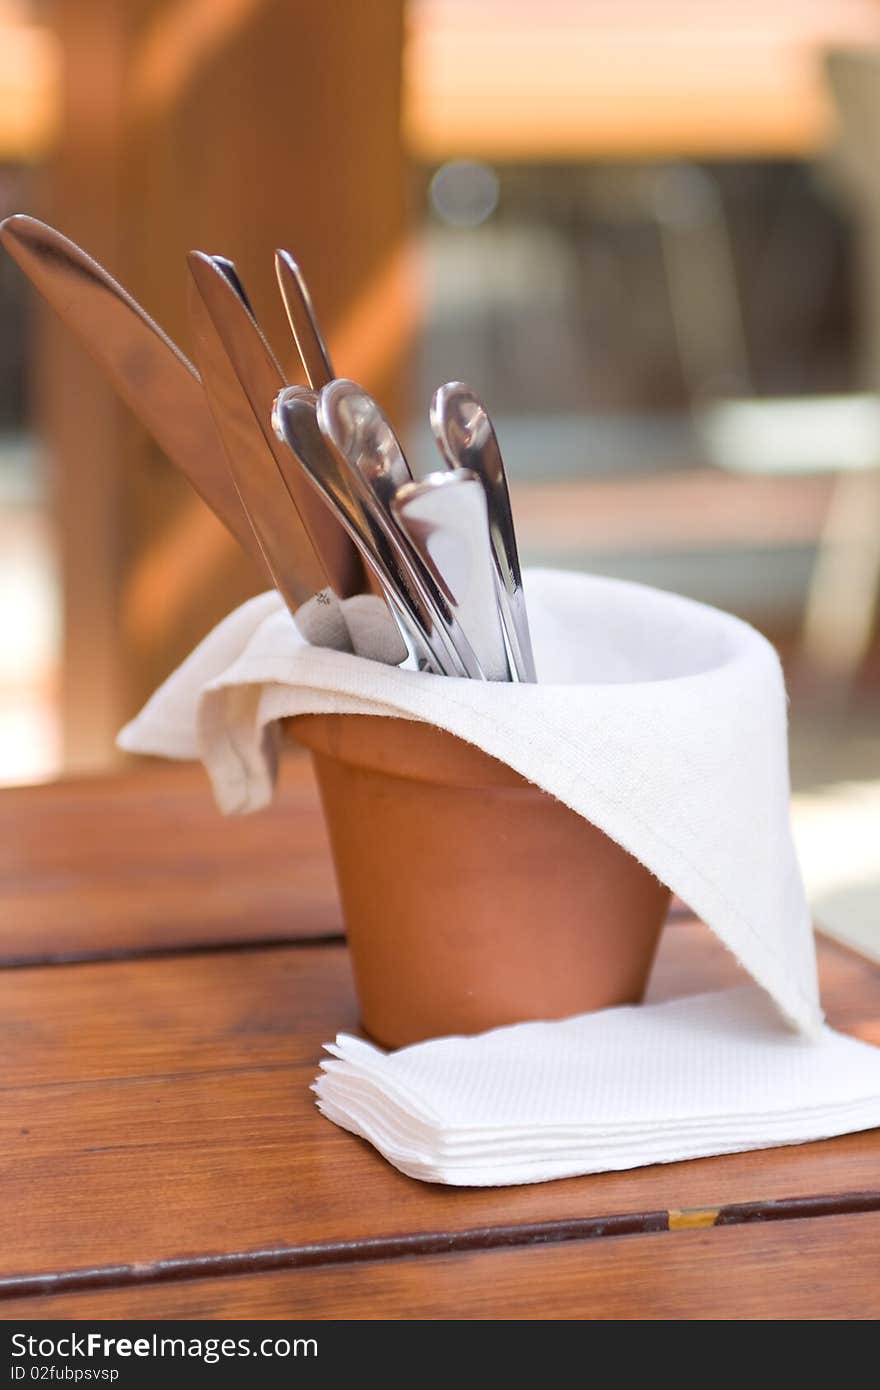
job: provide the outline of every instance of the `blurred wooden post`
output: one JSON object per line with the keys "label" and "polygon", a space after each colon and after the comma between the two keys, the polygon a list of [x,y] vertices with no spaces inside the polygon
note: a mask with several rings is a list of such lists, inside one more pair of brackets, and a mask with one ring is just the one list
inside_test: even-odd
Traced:
{"label": "blurred wooden post", "polygon": [[[221,251],[237,261],[265,326],[283,358],[293,359],[274,284],[272,252],[277,244],[293,249],[305,270],[343,373],[362,378],[393,413],[400,405],[399,383],[413,307],[406,252],[405,167],[399,135],[403,0],[366,5],[358,0],[202,0],[56,0],[54,14],[66,61],[60,141],[40,212],[100,259],[187,350],[185,252],[192,247]],[[117,729],[186,652],[229,608],[265,583],[115,399],[67,331],[45,312],[41,317],[37,404],[54,470],[64,598],[63,694],[66,768],[81,769],[107,764]]]}
{"label": "blurred wooden post", "polygon": [[[803,652],[812,669],[834,682],[838,694],[846,696],[871,643],[880,597],[880,443],[877,439],[876,467],[865,471],[843,472],[837,478],[807,597],[803,633]],[[875,153],[880,132],[880,61],[874,51],[840,51],[829,54],[826,65],[840,120],[832,167],[853,214],[857,233],[858,279],[861,301],[861,376],[864,389],[880,394],[880,174]]]}

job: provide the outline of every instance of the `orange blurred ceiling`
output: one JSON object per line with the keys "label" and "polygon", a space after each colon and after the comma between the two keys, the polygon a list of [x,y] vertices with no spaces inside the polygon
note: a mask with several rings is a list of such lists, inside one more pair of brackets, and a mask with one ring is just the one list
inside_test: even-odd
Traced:
{"label": "orange blurred ceiling", "polygon": [[[880,47],[880,0],[409,0],[408,38],[404,58],[404,130],[409,149],[430,162],[463,155],[510,161],[644,157],[809,155],[824,147],[834,132],[834,114],[823,72],[823,55],[829,48]],[[51,31],[26,20],[29,8],[19,0],[0,0],[0,160],[38,159],[49,147],[56,121],[60,56]],[[261,0],[179,0],[172,9],[179,26],[200,36],[205,19],[258,11]],[[170,61],[177,47],[164,34]]]}
{"label": "orange blurred ceiling", "polygon": [[834,131],[834,112],[823,74],[824,51],[880,44],[879,0],[410,0],[408,41],[405,57],[405,134],[410,151],[429,162],[464,156],[506,161],[675,157],[768,157],[812,154],[826,145]]}

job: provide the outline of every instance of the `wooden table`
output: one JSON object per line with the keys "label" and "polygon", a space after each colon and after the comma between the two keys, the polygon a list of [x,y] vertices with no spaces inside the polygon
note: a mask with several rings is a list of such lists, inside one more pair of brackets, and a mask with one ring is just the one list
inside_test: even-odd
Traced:
{"label": "wooden table", "polygon": [[[880,1315],[880,1133],[511,1189],[451,1189],[414,1182],[316,1113],[309,1090],[323,1042],[357,1020],[324,834],[308,767],[293,758],[278,805],[253,818],[225,821],[216,816],[201,769],[150,765],[116,780],[0,792],[0,1007],[3,1044],[1,1305],[6,1317],[592,1318],[866,1318]],[[668,925],[650,990],[653,998],[735,981],[738,968],[703,927],[680,911]],[[880,971],[827,940],[821,946],[824,999],[834,1024],[880,1044]]]}

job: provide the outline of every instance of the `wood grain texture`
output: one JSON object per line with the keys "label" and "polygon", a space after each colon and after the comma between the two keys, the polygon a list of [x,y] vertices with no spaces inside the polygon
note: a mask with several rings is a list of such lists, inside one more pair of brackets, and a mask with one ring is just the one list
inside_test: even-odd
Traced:
{"label": "wood grain texture", "polygon": [[664,1320],[874,1319],[880,1316],[880,1213],[708,1230],[621,1237],[528,1248],[389,1260],[52,1297],[20,1299],[6,1306],[6,1316],[18,1318],[493,1319]]}
{"label": "wood grain texture", "polygon": [[[358,1023],[325,835],[309,766],[296,756],[287,764],[281,801],[265,816],[225,821],[217,815],[200,768],[147,766],[122,779],[0,794],[0,976],[4,1044],[0,1088],[0,1180],[5,1194],[0,1289],[10,1316],[353,1316],[448,1317],[872,1316],[880,1139],[876,1131],[813,1144],[511,1189],[465,1190],[420,1184],[402,1176],[369,1147],[318,1116],[309,1089],[325,1041]],[[693,919],[679,919],[665,929],[648,996],[657,999],[734,983],[744,977],[720,943]],[[880,969],[841,946],[820,943],[823,1000],[834,1025],[880,1044]],[[84,964],[46,964],[69,956],[92,957]],[[700,1230],[709,1209],[725,1224]]]}
{"label": "wood grain texture", "polygon": [[200,766],[141,763],[127,776],[0,791],[0,963],[88,954],[328,935],[342,931],[325,829],[308,759],[300,753],[286,758],[280,796],[271,809],[249,817],[223,818],[216,809],[206,775]]}
{"label": "wood grain texture", "polygon": [[[347,958],[342,945],[304,946],[0,971],[0,1009],[7,1043],[0,1119],[0,1182],[6,1195],[1,1274],[10,1292],[52,1284],[52,1275],[100,1281],[158,1277],[168,1273],[199,1273],[214,1261],[230,1271],[279,1260],[350,1257],[352,1242],[418,1239],[443,1248],[463,1232],[484,1232],[485,1243],[502,1241],[531,1222],[556,1239],[551,1223],[592,1223],[590,1230],[615,1215],[637,1215],[636,1226],[651,1227],[667,1210],[877,1190],[878,1135],[862,1134],[806,1146],[735,1155],[515,1189],[457,1190],[417,1183],[401,1175],[370,1148],[319,1117],[309,1091],[323,1042],[357,1023]],[[705,929],[693,922],[667,928],[652,986],[653,998],[736,980],[736,966]],[[880,1014],[880,972],[837,946],[823,947],[825,993],[830,1015],[863,1036],[874,1034]]]}

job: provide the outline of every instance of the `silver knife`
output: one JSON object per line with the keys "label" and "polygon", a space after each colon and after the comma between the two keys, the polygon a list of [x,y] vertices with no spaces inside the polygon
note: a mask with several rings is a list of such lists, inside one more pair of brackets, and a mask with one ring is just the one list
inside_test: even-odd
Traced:
{"label": "silver knife", "polygon": [[[207,400],[225,450],[228,465],[274,583],[292,613],[319,590],[323,592],[328,615],[336,610],[328,645],[351,650],[347,629],[337,600],[323,589],[326,579],[284,481],[243,390],[195,281],[190,279],[188,305],[196,359]],[[241,296],[245,294],[232,268],[218,267]]]}
{"label": "silver knife", "polygon": [[252,315],[223,269],[204,253],[190,252],[188,262],[193,279],[251,409],[252,415],[277,466],[282,471],[286,488],[309,539],[323,577],[318,589],[328,586],[339,599],[363,592],[367,586],[361,556],[334,513],[314,491],[299,470],[290,468],[289,452],[275,434],[271,421],[274,399],[287,384]]}
{"label": "silver knife", "polygon": [[0,240],[28,278],[77,337],[163,452],[186,476],[196,491],[245,548],[263,568],[262,555],[237,493],[197,372],[177,347],[141,307],[96,261],[56,230],[28,216],[17,214],[0,223]]}
{"label": "silver knife", "polygon": [[486,491],[498,603],[510,658],[513,679],[532,683],[537,680],[507,480],[499,445],[488,412],[470,388],[462,382],[452,382],[438,388],[431,402],[430,415],[431,425],[442,455],[451,467],[467,469],[478,474]]}
{"label": "silver knife", "polygon": [[319,326],[306,283],[298,264],[286,250],[278,249],[275,253],[276,276],[290,327],[296,342],[309,384],[315,390],[319,390],[336,376],[330,355]]}
{"label": "silver knife", "polygon": [[399,487],[390,502],[394,518],[430,572],[475,655],[484,678],[491,681],[509,681],[511,677],[496,595],[485,491],[481,479],[473,473],[458,469],[447,472],[437,472]]}

